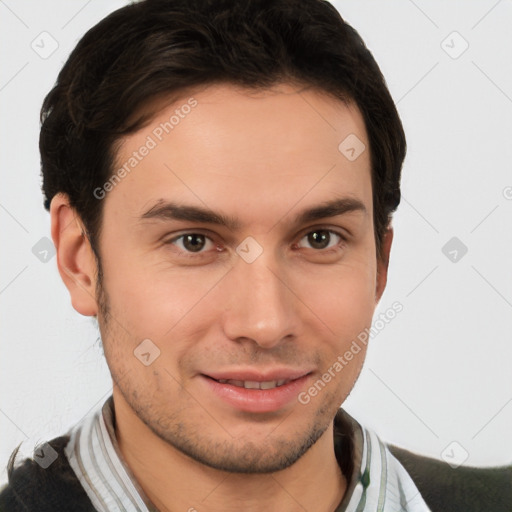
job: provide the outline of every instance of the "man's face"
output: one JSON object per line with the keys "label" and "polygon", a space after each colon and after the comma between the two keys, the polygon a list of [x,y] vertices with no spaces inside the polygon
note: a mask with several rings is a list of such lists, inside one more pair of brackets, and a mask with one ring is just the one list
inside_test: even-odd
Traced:
{"label": "man's face", "polygon": [[[283,85],[268,92],[247,92],[225,84],[207,88],[189,97],[161,109],[148,126],[125,138],[117,154],[117,170],[127,163],[128,172],[105,196],[103,225],[99,243],[103,273],[103,298],[110,313],[98,316],[107,361],[113,377],[116,415],[124,421],[142,422],[172,449],[176,449],[207,465],[234,472],[260,472],[281,470],[296,461],[329,427],[337,410],[354,386],[364,360],[365,347],[306,404],[298,399],[346,352],[358,334],[370,325],[379,292],[375,251],[369,150],[351,162],[337,147],[352,133],[369,146],[360,111],[319,93]],[[320,218],[301,218],[301,214],[337,200],[353,201],[347,212],[324,212]],[[230,226],[174,207],[202,209],[233,222]]]}

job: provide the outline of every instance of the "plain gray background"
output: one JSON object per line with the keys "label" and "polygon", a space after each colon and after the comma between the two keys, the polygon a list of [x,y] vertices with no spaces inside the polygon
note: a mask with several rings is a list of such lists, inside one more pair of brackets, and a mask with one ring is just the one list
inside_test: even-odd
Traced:
{"label": "plain gray background", "polygon": [[[425,454],[475,465],[512,464],[512,279],[512,2],[508,0],[453,1],[439,0],[341,0],[334,3],[344,18],[360,32],[382,69],[404,122],[409,148],[403,172],[403,199],[394,219],[395,236],[387,288],[376,315],[398,300],[405,309],[371,340],[365,369],[344,407],[362,423],[375,430],[383,439]],[[40,105],[72,48],[87,29],[113,10],[127,3],[120,0],[59,0],[29,1],[0,0],[1,74],[0,78],[1,150],[0,224],[1,228],[0,319],[1,348],[0,371],[0,484],[6,480],[5,466],[10,452],[22,441],[21,452],[30,455],[34,444],[64,433],[112,392],[109,374],[97,341],[99,334],[93,321],[73,311],[49,244],[49,214],[43,209],[40,189],[38,139]]]}

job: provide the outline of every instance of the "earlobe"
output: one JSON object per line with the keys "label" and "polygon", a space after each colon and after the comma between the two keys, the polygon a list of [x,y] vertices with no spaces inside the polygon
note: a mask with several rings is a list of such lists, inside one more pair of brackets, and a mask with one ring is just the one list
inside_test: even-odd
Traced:
{"label": "earlobe", "polygon": [[84,316],[95,316],[98,310],[96,299],[96,277],[97,267],[94,254],[82,223],[76,212],[70,205],[68,196],[59,192],[52,200],[50,208],[51,220],[51,232],[53,241],[56,248],[58,269],[62,279],[69,291],[73,308]]}
{"label": "earlobe", "polygon": [[376,303],[379,302],[386,287],[388,270],[390,253],[393,237],[393,229],[390,225],[383,235],[381,257],[377,262],[376,296]]}

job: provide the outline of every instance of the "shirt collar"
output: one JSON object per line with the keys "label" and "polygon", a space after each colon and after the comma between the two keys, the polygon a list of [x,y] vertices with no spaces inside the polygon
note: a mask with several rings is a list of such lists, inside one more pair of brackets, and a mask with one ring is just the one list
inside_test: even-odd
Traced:
{"label": "shirt collar", "polygon": [[[339,465],[347,480],[347,491],[335,512],[379,512],[387,510],[403,510],[409,512],[428,512],[429,510],[409,475],[378,437],[371,431],[363,427],[343,409],[339,409],[334,422],[334,436],[335,454]],[[65,453],[73,470],[96,509],[101,512],[159,512],[140,486],[123,457],[116,438],[113,396],[111,395],[102,406],[95,410],[71,429],[69,442],[65,449]]]}
{"label": "shirt collar", "polygon": [[113,398],[111,394],[101,408],[95,410],[85,418],[70,431],[70,439],[65,449],[65,453],[71,466],[94,506],[100,512],[158,512],[140,486],[127,464],[119,448],[115,433],[115,420]]}

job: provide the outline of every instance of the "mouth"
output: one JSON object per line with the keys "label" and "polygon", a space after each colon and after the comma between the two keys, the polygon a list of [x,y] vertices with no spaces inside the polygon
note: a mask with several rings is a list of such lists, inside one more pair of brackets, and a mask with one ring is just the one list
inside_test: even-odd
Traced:
{"label": "mouth", "polygon": [[225,372],[221,374],[200,374],[201,382],[205,385],[206,391],[216,404],[218,399],[223,404],[240,411],[257,413],[270,412],[277,412],[284,409],[289,409],[294,403],[298,403],[298,395],[305,387],[312,374],[312,371],[278,371],[265,374],[247,371],[243,372]]}
{"label": "mouth", "polygon": [[286,379],[263,381],[252,381],[248,380],[246,381],[230,379],[213,379],[222,384],[226,384],[247,389],[259,389],[264,390],[273,389],[277,387],[281,387],[291,381],[293,379]]}

